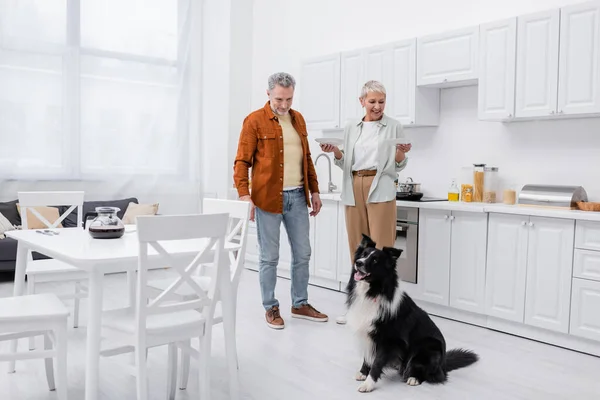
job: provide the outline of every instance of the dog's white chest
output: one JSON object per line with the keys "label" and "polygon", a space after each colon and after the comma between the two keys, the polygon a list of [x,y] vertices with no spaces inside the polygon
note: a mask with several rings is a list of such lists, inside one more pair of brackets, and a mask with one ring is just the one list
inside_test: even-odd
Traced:
{"label": "dog's white chest", "polygon": [[370,364],[374,358],[375,346],[369,334],[373,329],[373,324],[379,315],[379,301],[366,297],[366,293],[368,289],[368,285],[363,282],[358,282],[355,291],[355,297],[347,313],[347,321],[348,325],[355,333],[360,344],[364,359]]}
{"label": "dog's white chest", "polygon": [[355,289],[355,297],[347,313],[347,321],[349,326],[358,333],[363,332],[367,333],[372,330],[373,321],[379,316],[379,305],[378,301],[367,297],[368,285],[364,282],[357,282]]}

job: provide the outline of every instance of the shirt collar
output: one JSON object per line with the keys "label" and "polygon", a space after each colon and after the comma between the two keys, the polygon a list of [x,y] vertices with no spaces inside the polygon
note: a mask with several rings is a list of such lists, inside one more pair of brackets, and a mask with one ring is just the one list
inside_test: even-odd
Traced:
{"label": "shirt collar", "polygon": [[[278,120],[278,116],[273,112],[270,106],[270,100],[265,103],[264,109],[266,113],[268,118],[271,120],[276,119],[274,120]],[[290,109],[289,112],[290,115],[293,122],[295,119],[295,111],[292,109]]]}
{"label": "shirt collar", "polygon": [[[384,113],[382,117],[378,122],[377,120],[379,126],[387,126],[387,117]],[[362,126],[364,121],[363,121],[362,117],[357,123],[356,126]]]}

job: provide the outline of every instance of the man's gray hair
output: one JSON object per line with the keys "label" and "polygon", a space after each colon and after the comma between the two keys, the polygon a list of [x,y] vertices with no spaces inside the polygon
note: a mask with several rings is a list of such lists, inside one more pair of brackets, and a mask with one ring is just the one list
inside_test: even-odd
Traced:
{"label": "man's gray hair", "polygon": [[366,97],[369,92],[373,92],[380,93],[386,95],[386,90],[383,84],[378,81],[372,80],[370,80],[364,84],[361,90],[360,98],[363,99]]}
{"label": "man's gray hair", "polygon": [[273,90],[277,84],[278,85],[286,88],[289,87],[295,88],[296,83],[294,78],[290,74],[283,72],[279,72],[271,75],[268,79],[268,89]]}

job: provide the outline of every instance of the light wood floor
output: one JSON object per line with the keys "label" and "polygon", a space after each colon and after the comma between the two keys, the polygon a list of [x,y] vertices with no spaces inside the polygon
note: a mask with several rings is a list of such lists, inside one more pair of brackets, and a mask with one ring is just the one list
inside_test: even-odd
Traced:
{"label": "light wood floor", "polygon": [[[238,318],[238,346],[242,399],[268,400],[375,399],[509,400],[514,399],[533,400],[566,399],[589,400],[600,399],[600,359],[571,351],[452,321],[434,318],[447,339],[448,347],[465,346],[481,354],[481,361],[470,367],[452,372],[446,385],[437,386],[426,384],[416,387],[408,387],[396,377],[390,376],[380,381],[376,390],[369,394],[357,393],[358,383],[352,379],[361,362],[352,335],[347,327],[335,324],[335,317],[343,311],[344,294],[311,286],[309,293],[312,305],[331,316],[328,324],[289,319],[290,291],[289,280],[279,279],[277,291],[287,326],[283,331],[272,330],[264,324],[257,273],[245,270],[239,290]],[[42,360],[18,361],[16,374],[6,374],[6,363],[0,363],[0,400],[39,400],[56,399],[55,394],[47,390]],[[101,371],[101,400],[135,400],[135,380],[119,365],[128,361],[127,356],[121,356],[116,363],[102,358]],[[84,398],[85,300],[81,328],[69,330],[69,398],[79,400]],[[228,393],[222,334],[220,328],[215,328],[212,372],[212,399],[228,399]],[[164,400],[166,391],[166,349],[153,349],[149,354],[151,399]],[[105,307],[112,308],[126,303],[124,274],[107,277]],[[181,400],[198,398],[194,364],[188,391],[178,391],[177,398]],[[12,295],[12,282],[0,283],[0,297]],[[65,285],[46,285],[42,291],[65,291]],[[0,352],[7,349],[7,344],[0,344]],[[156,275],[167,273],[155,270]]]}

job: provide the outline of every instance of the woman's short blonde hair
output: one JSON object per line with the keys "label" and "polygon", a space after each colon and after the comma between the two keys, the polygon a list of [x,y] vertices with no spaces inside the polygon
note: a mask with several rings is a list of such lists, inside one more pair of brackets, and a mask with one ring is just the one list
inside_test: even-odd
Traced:
{"label": "woman's short blonde hair", "polygon": [[378,81],[372,80],[366,82],[363,86],[361,90],[360,98],[363,99],[366,97],[369,92],[373,92],[380,93],[386,95],[386,90],[383,84]]}

